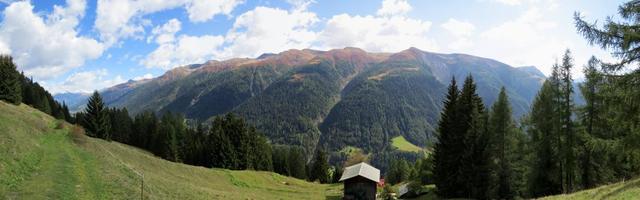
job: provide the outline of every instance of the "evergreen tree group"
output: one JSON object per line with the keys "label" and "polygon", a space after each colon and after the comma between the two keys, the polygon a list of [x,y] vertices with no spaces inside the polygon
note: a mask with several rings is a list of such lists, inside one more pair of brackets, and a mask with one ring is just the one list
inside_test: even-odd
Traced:
{"label": "evergreen tree group", "polygon": [[454,78],[450,84],[439,123],[438,132],[438,141],[434,148],[433,159],[426,163],[433,162],[433,167],[423,165],[424,174],[433,173],[433,181],[436,185],[438,194],[442,197],[449,198],[502,199],[512,199],[520,193],[521,184],[513,174],[517,167],[523,165],[515,158],[518,153],[516,146],[523,138],[511,117],[511,110],[505,88],[500,91],[498,99],[494,104],[491,110],[485,109],[484,104],[481,99],[476,93],[476,86],[472,77],[468,75],[460,91]]}
{"label": "evergreen tree group", "polygon": [[0,55],[0,99],[16,105],[23,103],[31,106],[58,119],[65,120],[68,122],[73,123],[75,120],[69,112],[68,108],[64,102],[62,104],[54,100],[53,96],[36,82],[29,78],[18,72],[15,64],[11,56],[5,55]]}
{"label": "evergreen tree group", "polygon": [[158,156],[171,161],[201,166],[234,169],[247,169],[273,171],[272,151],[271,146],[265,137],[254,128],[245,123],[243,119],[239,118],[232,114],[228,114],[223,117],[216,117],[208,129],[201,124],[194,128],[187,126],[186,121],[182,115],[168,112],[159,117],[153,112],[142,112],[131,118],[126,108],[107,108],[100,95],[97,91],[90,97],[85,111],[75,114],[78,121],[87,131],[89,136],[110,140],[113,140],[146,149]]}
{"label": "evergreen tree group", "polygon": [[22,102],[21,81],[21,77],[17,70],[15,65],[13,62],[12,57],[5,55],[0,55],[0,100],[4,100],[11,103],[18,105]]}

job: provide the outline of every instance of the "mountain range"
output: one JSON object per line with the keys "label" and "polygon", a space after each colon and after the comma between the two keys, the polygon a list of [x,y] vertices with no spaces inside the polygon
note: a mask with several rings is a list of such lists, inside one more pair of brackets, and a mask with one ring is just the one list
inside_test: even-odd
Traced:
{"label": "mountain range", "polygon": [[[357,48],[345,48],[325,51],[307,49],[301,50],[290,50],[275,54],[264,54],[256,58],[236,58],[223,61],[212,61],[175,68],[156,78],[123,83],[100,91],[108,106],[126,107],[132,115],[148,110],[158,113],[171,112],[183,113],[187,119],[204,123],[216,116],[231,112],[239,115],[268,136],[272,143],[281,144],[300,145],[310,151],[319,146],[333,151],[348,147],[357,147],[369,152],[387,147],[392,137],[402,136],[415,145],[423,146],[433,139],[446,87],[454,76],[459,83],[470,74],[476,82],[478,92],[488,106],[496,100],[501,87],[506,87],[515,116],[519,117],[525,114],[546,76],[534,67],[513,67],[495,60],[462,54],[439,54],[412,48],[396,53],[370,53]],[[67,96],[55,95],[59,99],[73,99]]]}

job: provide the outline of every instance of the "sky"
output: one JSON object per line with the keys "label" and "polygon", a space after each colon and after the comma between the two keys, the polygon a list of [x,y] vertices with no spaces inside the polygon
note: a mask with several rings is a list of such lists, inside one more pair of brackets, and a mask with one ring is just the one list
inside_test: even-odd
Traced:
{"label": "sky", "polygon": [[535,66],[549,76],[552,65],[568,48],[572,51],[575,63],[573,74],[575,79],[582,79],[582,67],[592,55],[605,60],[613,60],[608,53],[589,44],[575,29],[573,15],[577,11],[588,21],[601,23],[608,15],[616,19],[618,5],[625,2],[618,0],[353,0],[112,0],[37,0],[30,1],[0,0],[0,54],[11,54],[19,69],[53,93],[74,92],[88,92],[128,81],[156,77],[173,68],[189,64],[201,63],[211,60],[224,60],[236,57],[256,57],[264,53],[276,53],[292,49],[310,49],[325,50],[348,47],[358,47],[370,52],[397,52],[413,47],[426,51],[441,53],[462,53],[494,59],[513,66]]}

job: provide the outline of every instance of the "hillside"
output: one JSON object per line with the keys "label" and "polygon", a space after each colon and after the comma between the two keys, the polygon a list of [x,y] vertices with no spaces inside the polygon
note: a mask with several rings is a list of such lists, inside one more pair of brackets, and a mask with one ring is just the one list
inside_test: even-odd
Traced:
{"label": "hillside", "polygon": [[85,137],[71,137],[71,126],[67,124],[63,129],[55,129],[59,122],[51,117],[25,105],[15,106],[0,102],[0,137],[0,199],[139,199],[141,188],[141,179],[138,172],[144,175],[144,199],[324,199],[339,198],[341,191],[341,185],[331,185],[317,184],[283,176],[269,172],[237,171],[189,166],[160,159],[147,152],[123,144]]}
{"label": "hillside", "polygon": [[468,75],[473,75],[478,85],[478,92],[488,105],[492,104],[502,86],[506,87],[516,118],[526,113],[533,98],[545,77],[534,68],[515,68],[491,59],[462,54],[442,54],[427,52],[414,48],[395,53],[370,53],[357,48],[345,48],[326,51],[309,50],[291,50],[275,54],[266,54],[257,58],[237,58],[224,61],[214,61],[175,68],[156,78],[137,81],[131,81],[103,90],[102,95],[109,106],[126,107],[132,115],[148,109],[162,114],[168,111],[185,114],[186,118],[202,122],[228,112],[237,113],[268,136],[273,143],[304,146],[310,154],[319,144],[333,151],[352,146],[371,151],[388,147],[392,138],[402,136],[412,144],[423,146],[433,139],[445,88],[453,76],[460,82]]}
{"label": "hillside", "polygon": [[573,200],[579,200],[602,199],[606,199],[629,200],[638,199],[640,196],[640,179],[636,178],[636,179],[624,182],[607,185],[592,189],[581,191],[576,192],[571,194],[563,195],[559,195],[541,198],[547,200],[566,200],[564,199]]}

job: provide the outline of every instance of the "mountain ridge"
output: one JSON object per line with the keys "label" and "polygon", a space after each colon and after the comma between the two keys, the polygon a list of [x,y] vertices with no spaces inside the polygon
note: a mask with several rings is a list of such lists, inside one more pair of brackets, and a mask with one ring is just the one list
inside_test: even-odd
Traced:
{"label": "mountain ridge", "polygon": [[324,51],[307,49],[299,50],[294,49],[274,54],[266,54],[257,58],[237,58],[221,61],[209,61],[202,64],[188,65],[175,68],[156,78],[125,83],[100,91],[109,106],[127,107],[133,115],[147,109],[158,113],[171,112],[183,113],[187,118],[201,122],[209,120],[213,117],[229,112],[240,115],[266,134],[273,143],[305,146],[311,152],[318,146],[332,150],[354,146],[370,151],[374,149],[387,147],[391,138],[400,135],[416,145],[423,146],[433,139],[445,87],[453,76],[460,81],[468,75],[474,76],[478,85],[479,94],[489,106],[502,86],[506,86],[516,117],[525,114],[535,94],[545,78],[534,71],[515,68],[495,60],[464,54],[444,54],[428,52],[413,48],[394,53],[371,53],[358,48],[349,47]]}

